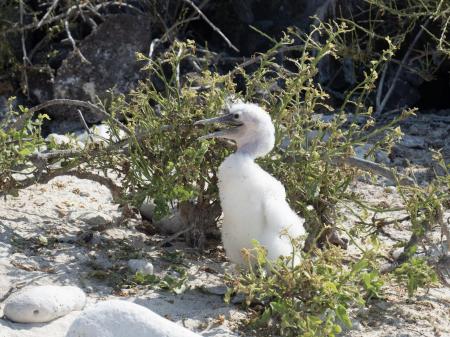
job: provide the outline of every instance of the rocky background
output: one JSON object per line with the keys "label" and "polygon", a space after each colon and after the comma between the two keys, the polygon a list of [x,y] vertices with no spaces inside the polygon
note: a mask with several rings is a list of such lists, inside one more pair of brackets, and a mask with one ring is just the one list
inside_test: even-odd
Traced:
{"label": "rocky background", "polygon": [[[272,43],[253,28],[278,38],[288,26],[307,31],[315,21],[314,14],[322,20],[339,15],[349,18],[355,16],[364,21],[365,5],[358,1],[303,0],[153,1],[69,1],[5,0],[0,5],[0,118],[8,109],[8,99],[15,108],[21,105],[30,107],[57,98],[69,98],[108,104],[111,92],[128,94],[146,74],[140,71],[143,64],[136,60],[136,51],[155,56],[176,39],[193,39],[201,46],[206,46],[215,54],[214,68],[227,73],[235,64],[243,62],[256,53],[269,49]],[[141,208],[141,215],[123,218],[108,189],[98,183],[73,177],[59,177],[46,184],[29,187],[15,197],[0,200],[0,314],[4,308],[4,299],[24,286],[37,284],[78,285],[88,294],[88,306],[104,298],[126,297],[205,336],[252,336],[255,332],[241,330],[246,317],[240,309],[238,297],[230,306],[223,302],[223,273],[231,269],[218,242],[211,242],[203,254],[185,245],[182,239],[167,237],[181,228],[176,215],[161,222],[152,221],[151,206]],[[399,63],[392,63],[386,70],[384,80],[385,90],[396,85],[377,121],[381,126],[392,119],[403,107],[419,107],[418,114],[402,121],[403,139],[389,153],[377,152],[374,161],[412,173],[422,185],[441,172],[433,159],[431,150],[441,150],[446,161],[450,163],[450,60],[433,51],[427,56],[425,69],[422,55],[430,39],[424,35],[417,42],[405,68],[397,75]],[[444,285],[421,293],[415,301],[406,301],[401,289],[388,289],[389,302],[377,301],[371,308],[357,313],[353,330],[343,332],[348,336],[450,336],[450,291]],[[340,62],[330,58],[321,63],[317,79],[331,94],[332,103],[339,104],[345,91],[359,80],[361,67],[353,56]],[[64,336],[76,312],[46,324],[18,324],[0,318],[0,337]],[[53,107],[44,111],[52,118],[44,126],[44,135],[84,131],[75,108]],[[356,193],[365,193],[374,201],[395,203],[397,196],[386,188],[387,181],[369,182],[363,179],[353,186]],[[137,269],[162,280],[167,276],[175,281],[167,286],[126,284],[124,275],[132,275]],[[395,58],[398,62],[406,55],[417,33],[416,27],[401,45]],[[392,245],[410,225],[385,228]],[[90,128],[101,124],[103,116],[82,110]],[[355,148],[356,155],[363,158],[367,155],[368,147]],[[449,279],[450,271],[447,265],[442,267],[445,279]],[[182,264],[188,271],[182,276],[176,266]],[[396,27],[394,23],[381,28],[388,32]],[[80,135],[80,143],[88,136]],[[191,4],[197,7],[210,23]],[[228,43],[217,30],[227,37]]]}
{"label": "rocky background", "polygon": [[[336,17],[350,18],[356,16],[363,22],[368,21],[363,12],[368,9],[357,1],[320,0],[308,1],[279,0],[275,1],[261,0],[207,2],[196,4],[209,23],[186,1],[159,1],[155,0],[118,2],[100,1],[90,4],[65,1],[53,8],[50,3],[29,0],[23,2],[22,15],[14,1],[5,1],[0,7],[1,30],[0,43],[2,50],[0,54],[0,113],[6,109],[8,97],[16,97],[15,104],[30,106],[56,98],[68,98],[94,101],[98,99],[108,101],[108,91],[127,94],[144,75],[140,70],[143,64],[136,61],[135,52],[141,52],[147,55],[151,52],[156,55],[175,39],[192,39],[216,53],[215,68],[221,72],[226,72],[234,65],[257,53],[269,49],[272,42],[256,30],[278,39],[289,26],[308,33],[315,21],[315,17],[325,20]],[[432,38],[424,35],[413,45],[415,52],[411,53],[402,70],[397,76],[398,65],[410,47],[417,32],[414,28],[400,47],[392,65],[388,67],[384,78],[385,92],[393,83],[394,89],[383,110],[383,118],[389,118],[389,112],[406,107],[418,107],[421,114],[447,115],[450,104],[450,61],[435,50],[425,51]],[[357,56],[350,54],[348,58],[338,61],[328,58],[322,62],[317,79],[330,93],[333,101],[337,104],[346,90],[360,80],[362,68]],[[47,111],[52,118],[47,127],[48,132],[64,132],[82,128],[73,109],[52,108]],[[385,14],[384,25],[376,28],[378,33],[387,35],[398,33],[401,28]],[[86,121],[91,124],[100,122],[102,118],[86,110]],[[371,46],[375,53],[385,46]],[[427,29],[435,32],[437,27],[431,25]],[[448,153],[448,144],[443,144]],[[58,22],[58,15],[64,19]],[[218,31],[228,39],[228,43]]]}

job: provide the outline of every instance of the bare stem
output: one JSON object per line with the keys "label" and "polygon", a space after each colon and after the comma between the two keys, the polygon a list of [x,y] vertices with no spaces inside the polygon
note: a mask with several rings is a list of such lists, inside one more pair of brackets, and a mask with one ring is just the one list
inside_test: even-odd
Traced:
{"label": "bare stem", "polygon": [[44,24],[48,17],[53,11],[57,6],[60,0],[54,0],[52,4],[49,8],[45,15],[42,18],[39,22],[36,28],[40,28]]}
{"label": "bare stem", "polygon": [[69,24],[67,18],[64,22],[65,28],[68,38],[70,41],[72,45],[73,49],[74,52],[77,53],[81,60],[85,63],[89,64],[92,63],[88,61],[81,52],[79,48],[77,46],[75,41],[72,36],[69,28]]}
{"label": "bare stem", "polygon": [[207,22],[209,26],[221,36],[230,48],[232,48],[234,51],[239,52],[239,49],[231,43],[231,42],[218,27],[213,24],[208,18],[201,10],[198,6],[197,6],[190,0],[183,0],[187,3]]}
{"label": "bare stem", "polygon": [[[423,32],[429,22],[429,18],[420,28],[417,34],[414,39],[409,46],[401,62],[398,67],[391,84],[386,94],[375,112],[375,116],[379,116],[383,111],[396,86],[396,83],[403,69],[403,66],[406,65],[410,55],[414,47],[422,35]],[[383,82],[380,81],[380,85],[383,86],[384,78],[385,74],[383,72],[382,78]],[[378,102],[378,96],[377,98],[377,104]]]}

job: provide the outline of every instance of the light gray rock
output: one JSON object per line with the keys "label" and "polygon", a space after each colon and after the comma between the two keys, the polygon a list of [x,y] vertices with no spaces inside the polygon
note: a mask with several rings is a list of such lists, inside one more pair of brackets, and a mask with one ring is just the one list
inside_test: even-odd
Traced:
{"label": "light gray rock", "polygon": [[222,285],[211,286],[205,285],[200,288],[200,290],[204,292],[204,293],[221,296],[225,295],[228,289],[226,286]]}
{"label": "light gray rock", "polygon": [[155,206],[153,202],[147,200],[140,206],[139,210],[143,218],[152,221],[155,226],[164,234],[171,234],[176,233],[183,229],[184,225],[180,214],[178,210],[172,209],[172,213],[166,217],[160,220],[157,220],[153,218]]}
{"label": "light gray rock", "polygon": [[385,151],[381,150],[377,150],[376,152],[375,150],[375,162],[379,163],[386,164],[386,165],[391,163],[391,161],[389,157],[389,154]]}
{"label": "light gray rock", "polygon": [[75,211],[70,214],[69,219],[71,221],[76,221],[76,220],[84,222],[92,226],[105,226],[112,223],[113,221],[113,217],[107,214],[99,212],[89,211]]}
{"label": "light gray rock", "polygon": [[153,274],[154,270],[153,264],[150,262],[146,260],[142,259],[130,259],[128,262],[128,266],[130,270],[134,273],[138,272],[141,273],[145,275],[149,275]]}
{"label": "light gray rock", "polygon": [[11,295],[6,301],[4,309],[5,316],[12,321],[20,323],[28,323],[47,322],[59,317],[63,316],[75,310],[81,310],[84,306],[86,302],[86,297],[83,291],[77,287],[71,286],[50,286],[37,286],[24,288],[18,292]]}
{"label": "light gray rock", "polygon": [[131,302],[115,300],[102,302],[82,312],[78,318],[71,325],[65,337],[123,337],[127,336],[140,337],[199,337],[201,336],[165,318],[142,306]]}

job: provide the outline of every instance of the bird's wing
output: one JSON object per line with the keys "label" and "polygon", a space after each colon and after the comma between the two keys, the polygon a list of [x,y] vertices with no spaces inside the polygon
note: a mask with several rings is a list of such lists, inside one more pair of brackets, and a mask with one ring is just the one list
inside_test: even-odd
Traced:
{"label": "bird's wing", "polygon": [[290,236],[295,237],[305,234],[305,231],[303,226],[304,220],[297,215],[290,207],[284,198],[282,199],[276,196],[268,196],[262,200],[262,207],[264,223],[263,231],[271,232],[278,235],[285,229],[287,230]]}

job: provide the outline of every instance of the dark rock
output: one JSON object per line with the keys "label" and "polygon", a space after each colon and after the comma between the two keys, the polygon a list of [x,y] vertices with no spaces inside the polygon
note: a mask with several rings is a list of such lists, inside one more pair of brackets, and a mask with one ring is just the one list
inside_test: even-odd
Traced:
{"label": "dark rock", "polygon": [[404,69],[402,71],[397,79],[394,84],[393,80],[398,69],[393,67],[388,73],[387,80],[384,87],[383,93],[386,94],[391,86],[396,85],[390,97],[387,102],[385,109],[386,111],[389,110],[406,107],[411,107],[415,105],[421,98],[421,92],[418,87],[423,83],[423,79],[419,76],[415,74],[412,74]]}
{"label": "dark rock", "polygon": [[409,148],[417,148],[422,149],[426,148],[426,142],[424,138],[423,137],[415,136],[411,136],[407,134],[405,134],[401,140],[399,144]]}
{"label": "dark rock", "polygon": [[[120,14],[108,16],[104,23],[99,26],[97,30],[90,35],[78,45],[81,53],[90,63],[83,62],[78,53],[72,52],[58,69],[54,84],[54,98],[67,98],[95,102],[97,97],[104,100],[107,96],[107,90],[112,88],[115,93],[127,93],[135,87],[138,81],[144,75],[139,71],[143,64],[136,61],[136,52],[147,52],[151,39],[149,17]],[[54,107],[48,112],[54,120],[51,127],[53,133],[81,127],[75,107]],[[88,110],[82,110],[87,123],[96,123],[102,120],[103,116]]]}
{"label": "dark rock", "polygon": [[0,96],[0,120],[8,110],[7,98],[4,96]]}
{"label": "dark rock", "polygon": [[42,103],[52,99],[53,97],[53,93],[54,77],[53,70],[49,66],[45,67],[32,68],[27,71],[28,83],[30,94],[37,102]]}

